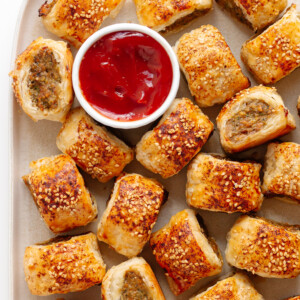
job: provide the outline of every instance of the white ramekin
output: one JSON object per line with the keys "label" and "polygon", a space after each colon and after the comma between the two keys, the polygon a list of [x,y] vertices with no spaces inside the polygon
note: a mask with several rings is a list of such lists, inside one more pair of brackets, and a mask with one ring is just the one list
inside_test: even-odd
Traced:
{"label": "white ramekin", "polygon": [[[176,96],[178,90],[180,78],[180,70],[176,56],[171,46],[161,35],[145,26],[131,23],[121,23],[105,27],[96,32],[87,39],[80,48],[75,58],[73,66],[72,75],[73,86],[77,99],[85,111],[95,120],[107,126],[116,128],[125,129],[137,128],[148,124],[159,118],[169,107]],[[79,78],[79,70],[81,62],[87,50],[98,40],[104,36],[113,32],[117,32],[120,31],[137,31],[149,35],[159,43],[160,43],[167,53],[170,59],[172,65],[173,77],[170,91],[166,99],[160,107],[150,115],[142,119],[133,121],[120,121],[111,119],[97,112],[87,101],[84,96],[80,87]]]}

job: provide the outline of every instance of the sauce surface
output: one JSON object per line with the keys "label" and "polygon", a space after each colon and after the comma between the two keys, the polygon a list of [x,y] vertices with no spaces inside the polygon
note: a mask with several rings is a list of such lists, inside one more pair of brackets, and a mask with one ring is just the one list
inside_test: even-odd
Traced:
{"label": "sauce surface", "polygon": [[145,118],[159,108],[167,97],[171,88],[173,73],[170,59],[164,48],[155,40],[151,37],[143,33],[132,31],[122,31],[109,34],[101,38],[90,47],[84,56],[80,66],[79,75],[80,86],[84,96],[94,109],[103,115],[112,119],[122,121],[132,121]]}

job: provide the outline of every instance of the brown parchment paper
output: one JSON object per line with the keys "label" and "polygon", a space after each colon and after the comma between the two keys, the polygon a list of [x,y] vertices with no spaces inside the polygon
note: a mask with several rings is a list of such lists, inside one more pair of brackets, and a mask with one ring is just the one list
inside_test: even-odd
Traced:
{"label": "brown parchment paper", "polygon": [[[56,122],[42,121],[35,123],[23,112],[11,93],[11,151],[11,175],[12,191],[11,196],[12,206],[11,246],[12,270],[11,295],[14,300],[27,300],[40,299],[40,297],[31,295],[24,280],[23,265],[23,255],[26,246],[49,239],[54,236],[47,228],[42,220],[29,192],[20,177],[28,173],[30,161],[60,153],[54,142],[62,124]],[[204,16],[200,17],[183,31],[165,36],[172,46],[181,35],[205,24],[211,24],[215,26],[221,31],[244,72],[250,79],[253,86],[258,85],[240,61],[240,51],[242,43],[251,37],[253,33],[248,27],[233,19],[228,13],[221,10],[218,5],[214,2],[213,10]],[[156,231],[169,221],[170,217],[187,206],[185,199],[186,167],[178,175],[165,180],[147,170],[135,160],[126,167],[125,171],[138,173],[158,179],[166,188],[169,192],[169,199],[162,209],[154,229]],[[16,55],[22,52],[29,44],[33,40],[40,36],[57,40],[59,39],[45,30],[38,16],[38,9],[45,0],[26,0],[16,39]],[[266,300],[280,300],[295,295],[300,295],[300,278],[292,279],[268,279],[248,274],[258,291],[263,295]],[[297,100],[300,93],[300,68],[275,85],[287,106],[295,117],[297,124],[297,129],[279,140],[300,142],[299,128],[300,124],[296,110]],[[147,243],[141,255],[148,261],[155,273],[167,300],[185,300],[205,286],[232,271],[225,261],[222,273],[216,276],[200,280],[194,287],[177,297],[172,294],[166,281],[163,271],[156,262]],[[203,219],[210,235],[214,237],[222,252],[223,258],[226,245],[226,234],[240,214],[231,215],[198,210]],[[258,215],[278,221],[287,222],[291,224],[300,224],[300,205],[288,204],[275,199],[266,199]],[[99,213],[97,221],[85,227],[74,230],[71,234],[81,233],[91,231],[95,233],[99,219],[103,212],[113,184],[113,180],[103,185],[84,173],[85,182],[97,201]],[[100,285],[79,293],[73,293],[65,295],[55,295],[42,298],[46,300],[54,299],[91,300],[101,299]],[[123,22],[137,22],[135,7],[132,0],[127,1],[115,20],[107,19],[102,26]],[[135,145],[140,138],[151,126],[151,124],[137,130],[111,130],[130,145]],[[100,247],[104,260],[108,268],[127,260],[101,242]],[[236,155],[232,158],[249,158],[262,161],[266,150],[266,144]],[[203,148],[202,152],[222,153],[217,129]],[[178,97],[186,96],[191,98],[186,82],[182,75]],[[214,123],[221,106],[203,109]],[[298,6],[300,11],[300,0],[293,0]],[[79,106],[77,100],[74,106]]]}

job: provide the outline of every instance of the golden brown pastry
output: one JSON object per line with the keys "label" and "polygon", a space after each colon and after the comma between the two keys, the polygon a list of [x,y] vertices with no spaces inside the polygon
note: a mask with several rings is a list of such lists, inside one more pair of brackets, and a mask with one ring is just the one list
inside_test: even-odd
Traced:
{"label": "golden brown pastry", "polygon": [[192,101],[186,98],[174,100],[171,106],[163,116],[159,123],[153,130],[146,133],[136,147],[136,159],[145,167],[155,173],[160,174],[163,178],[167,178],[176,174],[189,163],[189,162],[201,149],[206,142],[213,130],[213,124],[206,115],[203,114],[199,107],[193,104]]}
{"label": "golden brown pastry", "polygon": [[200,294],[190,299],[191,300],[212,300],[216,299],[225,300],[263,300],[263,297],[255,289],[252,285],[249,279],[245,274],[238,273],[233,276],[220,281],[216,284]]}
{"label": "golden brown pastry", "polygon": [[300,300],[300,296],[294,296],[296,297],[292,297],[285,300]]}
{"label": "golden brown pastry", "polygon": [[296,68],[300,66],[300,20],[294,3],[287,11],[281,19],[271,26],[258,36],[244,43],[241,52],[241,58],[251,72],[253,73],[257,80],[265,84],[273,84],[289,74]]}
{"label": "golden brown pastry", "polygon": [[133,160],[133,150],[126,145],[126,144],[110,133],[103,127],[99,126],[86,114],[82,108],[78,107],[70,111],[64,124],[58,135],[56,140],[57,146],[62,152],[71,156],[75,161],[77,165],[94,178],[96,178],[101,182],[107,182],[112,178],[119,175],[125,166]]}
{"label": "golden brown pastry", "polygon": [[73,0],[52,0],[49,4],[47,0],[39,10],[39,17],[42,17],[42,21],[47,30],[48,30],[59,37],[65,39],[78,49],[87,38],[98,30],[104,20],[109,16],[113,18],[117,15],[125,0],[87,0],[83,1]]}
{"label": "golden brown pastry", "polygon": [[174,49],[177,55],[181,69],[187,80],[191,94],[195,97],[195,100],[200,107],[205,107],[226,102],[238,92],[250,86],[250,81],[244,76],[240,67],[233,55],[223,36],[218,29],[211,25],[205,25],[197,29],[183,35],[177,42]]}
{"label": "golden brown pastry", "polygon": [[142,258],[135,257],[116,266],[113,266],[106,274],[103,280],[101,290],[103,300],[139,300],[137,299],[146,300],[165,300],[165,298],[154,274],[148,263]]}
{"label": "golden brown pastry", "polygon": [[300,273],[300,226],[296,225],[294,226],[276,223],[265,219],[246,216],[241,216],[236,222],[230,231],[227,238],[228,240],[226,251],[226,259],[229,264],[237,268],[243,269],[263,277],[276,278],[292,278],[297,277]]}
{"label": "golden brown pastry", "polygon": [[224,105],[217,118],[217,126],[220,132],[221,144],[225,151],[230,153],[239,152],[264,143],[268,141],[288,133],[292,130],[296,128],[295,121],[293,117],[285,106],[282,99],[275,88],[260,86],[256,86],[240,92],[237,95]]}
{"label": "golden brown pastry", "polygon": [[150,244],[157,261],[166,273],[166,277],[172,291],[176,295],[181,294],[195,284],[199,279],[217,274],[221,272],[223,263],[218,247],[212,238],[207,238],[199,224],[193,210],[187,209],[178,213],[172,217],[169,223],[156,232],[151,235]]}
{"label": "golden brown pastry", "polygon": [[122,174],[116,181],[109,201],[107,207],[102,216],[98,226],[98,239],[108,244],[119,253],[128,257],[133,257],[138,255],[142,250],[145,244],[150,238],[151,231],[156,222],[159,212],[161,206],[167,198],[167,193],[161,184],[155,180],[144,177],[138,174]]}
{"label": "golden brown pastry", "polygon": [[260,188],[260,173],[261,165],[253,162],[240,162],[232,161],[221,156],[199,153],[189,166],[187,174],[186,196],[187,202],[190,206],[206,210],[225,212],[229,213],[238,212],[242,212],[257,211],[261,206],[263,199],[263,195]]}
{"label": "golden brown pastry", "polygon": [[287,4],[287,0],[226,0],[216,0],[221,6],[231,12],[231,14],[239,20],[246,24],[256,31],[262,29],[271,24],[275,21],[281,12],[286,8]]}
{"label": "golden brown pastry", "polygon": [[82,176],[79,172],[74,161],[68,155],[57,155],[59,156],[46,157],[30,163],[31,173],[22,177],[28,187],[39,210],[42,217],[49,229],[56,233],[64,232],[79,226],[85,226],[97,217],[97,205],[90,193],[85,186]]}
{"label": "golden brown pastry", "polygon": [[177,31],[188,25],[191,21],[199,16],[204,14],[209,11],[212,7],[212,0],[182,0],[178,1],[166,0],[134,0],[136,7],[138,19],[141,24],[147,26],[156,31],[165,32],[172,32]]}
{"label": "golden brown pastry", "polygon": [[72,53],[66,43],[61,41],[56,41],[39,37],[30,44],[25,51],[18,56],[15,63],[15,69],[9,74],[13,79],[12,87],[17,100],[24,111],[32,120],[36,121],[44,119],[63,122],[73,103],[73,93],[71,75],[72,71],[73,59]]}
{"label": "golden brown pastry", "polygon": [[265,158],[264,173],[263,183],[262,188],[263,193],[267,195],[279,195],[284,197],[288,199],[294,200],[300,205],[300,145],[295,143],[290,142],[286,142],[281,144],[275,143],[269,144]]}
{"label": "golden brown pastry", "polygon": [[58,293],[63,294],[71,292],[82,291],[88,288],[101,283],[104,276],[106,267],[102,259],[97,242],[96,236],[92,233],[71,237],[58,237],[47,242],[42,243],[30,246],[26,248],[23,262],[24,264],[25,279],[29,288],[30,292],[34,295],[44,296]]}

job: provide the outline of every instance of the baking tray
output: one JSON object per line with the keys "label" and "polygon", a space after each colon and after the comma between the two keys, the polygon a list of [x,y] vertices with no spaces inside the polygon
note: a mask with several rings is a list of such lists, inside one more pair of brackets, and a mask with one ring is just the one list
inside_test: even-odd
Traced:
{"label": "baking tray", "polygon": [[[27,300],[40,299],[40,297],[31,295],[24,280],[23,265],[23,255],[26,246],[49,239],[54,236],[47,228],[42,220],[29,192],[22,181],[21,177],[29,172],[29,165],[30,161],[60,153],[54,142],[62,124],[43,120],[35,123],[23,112],[15,100],[11,91],[10,104],[10,123],[11,191],[11,229],[10,233],[11,247],[11,254],[10,291],[11,299],[18,300],[23,299]],[[181,35],[204,24],[211,24],[217,27],[224,36],[234,55],[251,81],[253,86],[258,85],[240,61],[240,51],[242,43],[251,37],[253,33],[249,28],[232,18],[228,13],[221,10],[215,2],[212,9],[207,15],[200,17],[181,32],[165,36],[172,46]],[[156,178],[164,185],[169,192],[169,199],[162,209],[155,226],[154,231],[162,227],[177,212],[188,207],[185,200],[186,167],[178,175],[165,180],[147,170],[135,160],[124,170]],[[45,30],[38,16],[38,9],[42,4],[44,0],[25,0],[22,7],[15,37],[15,45],[13,51],[13,60],[35,39],[40,36],[57,40],[58,38]],[[266,300],[280,300],[300,293],[300,277],[293,279],[267,279],[249,274],[250,278],[259,292],[263,295]],[[300,94],[300,68],[275,85],[287,106],[295,117],[297,124],[297,130],[279,139],[283,141],[292,141],[300,143],[299,129],[300,125],[296,110],[297,99]],[[225,261],[222,273],[216,276],[200,280],[194,287],[177,297],[172,294],[165,279],[164,272],[156,262],[147,243],[141,255],[148,261],[154,271],[167,300],[179,299],[185,300],[205,286],[232,271]],[[226,244],[226,235],[240,214],[236,213],[231,215],[198,210],[204,221],[210,235],[214,237],[221,250],[223,257]],[[257,215],[296,225],[300,223],[300,206],[285,203],[275,199],[266,199]],[[97,200],[99,215],[97,221],[85,227],[70,231],[71,234],[83,233],[89,231],[96,232],[98,221],[103,212],[113,184],[113,179],[106,184],[102,184],[83,173],[88,188]],[[101,290],[100,286],[95,286],[83,292],[48,296],[42,299],[70,299],[74,300],[87,299],[91,300],[100,299]],[[127,1],[115,20],[107,19],[101,27],[120,22],[137,22],[135,7],[132,1]],[[118,136],[131,145],[135,145],[140,138],[151,126],[151,124],[137,130],[111,130]],[[126,260],[123,256],[119,255],[105,244],[101,242],[100,247],[107,269]],[[266,144],[233,156],[236,159],[250,158],[262,162],[266,149]],[[203,148],[202,152],[222,153],[217,129]],[[221,106],[203,109],[214,123]],[[185,96],[191,98],[185,81],[182,76],[178,97]],[[300,10],[300,0],[294,0],[298,6]],[[80,105],[76,100],[74,106]],[[77,53],[73,48],[73,54]]]}

